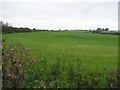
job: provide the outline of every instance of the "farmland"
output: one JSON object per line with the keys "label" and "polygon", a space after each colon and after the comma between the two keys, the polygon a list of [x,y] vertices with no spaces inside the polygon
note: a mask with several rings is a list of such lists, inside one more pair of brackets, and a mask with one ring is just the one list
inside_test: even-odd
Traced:
{"label": "farmland", "polygon": [[[56,32],[52,32],[46,31],[48,32],[40,32],[22,33],[4,34],[3,37],[3,39],[5,39],[7,44],[8,43],[11,42],[15,44],[19,42],[29,49],[31,54],[35,59],[38,63],[34,64],[30,69],[25,82],[25,87],[31,87],[34,85],[36,85],[36,87],[39,87],[39,82],[32,82],[36,80],[37,79],[33,79],[37,72],[41,70],[42,67],[43,71],[45,68],[45,72],[44,75],[40,74],[42,76],[44,76],[39,80],[43,80],[43,81],[47,80],[48,77],[46,75],[48,71],[49,73],[52,67],[57,68],[57,66],[53,66],[56,64],[57,61],[57,64],[60,64],[60,73],[61,77],[59,81],[65,81],[63,85],[62,82],[57,83],[60,85],[53,87],[70,87],[68,86],[74,87],[78,87],[73,84],[68,85],[66,78],[69,76],[69,68],[71,64],[74,69],[76,69],[72,71],[75,73],[79,72],[79,70],[75,72],[75,70],[79,67],[81,67],[83,71],[84,70],[85,70],[89,72],[94,72],[94,73],[99,71],[101,74],[102,75],[98,78],[102,78],[98,86],[95,87],[107,87],[105,83],[105,79],[101,77],[104,76],[106,72],[106,71],[113,70],[117,69],[118,65],[118,36],[116,35],[111,35],[99,34],[89,33],[86,31],[74,31]],[[43,61],[46,63],[45,65],[40,62],[44,62]],[[59,69],[55,69],[56,72]],[[78,65],[80,62],[80,66]],[[46,65],[46,69],[45,67]]]}

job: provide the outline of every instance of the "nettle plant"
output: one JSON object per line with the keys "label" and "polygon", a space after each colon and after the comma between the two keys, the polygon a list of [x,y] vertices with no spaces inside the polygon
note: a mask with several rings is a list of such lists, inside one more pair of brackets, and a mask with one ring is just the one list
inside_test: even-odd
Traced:
{"label": "nettle plant", "polygon": [[24,47],[22,44],[18,43],[15,45],[11,43],[10,42],[7,46],[7,44],[3,42],[2,55],[2,59],[3,63],[2,61],[3,65],[2,63],[3,79],[3,88],[22,88],[26,77],[28,71],[31,65],[35,63],[33,58],[31,56],[28,48]]}

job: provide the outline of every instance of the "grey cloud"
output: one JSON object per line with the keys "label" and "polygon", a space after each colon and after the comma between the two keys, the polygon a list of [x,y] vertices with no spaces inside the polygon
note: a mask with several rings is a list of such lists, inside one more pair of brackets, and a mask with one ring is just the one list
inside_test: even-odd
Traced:
{"label": "grey cloud", "polygon": [[[86,23],[89,29],[90,27],[91,29],[91,22],[93,25],[92,27],[104,26],[102,27],[109,26],[106,24],[110,24],[109,27],[114,28],[116,28],[117,22],[118,17],[117,19],[118,14],[117,9],[117,3],[115,2],[80,2],[77,0],[68,2],[68,1],[66,2],[62,0],[61,2],[57,2],[53,0],[49,1],[44,0],[46,1],[36,2],[28,2],[30,3],[24,2],[14,2],[2,3],[2,17],[6,20],[12,21],[10,22],[14,24],[14,25],[22,25],[22,22],[26,22],[24,24],[31,27],[36,27],[41,28],[41,26],[48,28],[52,27],[51,26],[55,28],[63,28],[67,27],[70,28],[74,27],[78,28],[85,27],[84,25]],[[63,23],[65,24],[60,24]],[[40,27],[38,26],[41,25]],[[84,24],[82,24],[83,22]],[[16,24],[15,23],[16,21]],[[39,25],[36,25],[37,24]],[[94,26],[95,25],[97,26]]]}

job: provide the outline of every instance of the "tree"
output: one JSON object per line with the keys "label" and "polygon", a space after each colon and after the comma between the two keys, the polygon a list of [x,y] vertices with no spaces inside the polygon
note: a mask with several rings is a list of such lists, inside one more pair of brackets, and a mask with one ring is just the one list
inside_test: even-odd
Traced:
{"label": "tree", "polygon": [[101,28],[97,28],[97,31],[101,31]]}
{"label": "tree", "polygon": [[106,29],[102,28],[102,32],[103,31]]}
{"label": "tree", "polygon": [[108,31],[109,29],[110,28],[105,28],[105,31]]}
{"label": "tree", "polygon": [[37,29],[33,28],[34,31]]}

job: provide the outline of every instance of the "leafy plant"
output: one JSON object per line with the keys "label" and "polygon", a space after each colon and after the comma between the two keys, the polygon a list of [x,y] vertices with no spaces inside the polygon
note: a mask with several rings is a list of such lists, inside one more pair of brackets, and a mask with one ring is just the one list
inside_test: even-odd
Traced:
{"label": "leafy plant", "polygon": [[26,77],[28,71],[30,67],[33,63],[35,63],[34,59],[31,56],[28,48],[24,47],[22,44],[18,43],[16,44],[18,45],[15,45],[11,43],[10,42],[7,46],[5,42],[3,42],[3,47],[2,56],[3,66],[2,64],[3,68],[2,67],[3,75],[3,88],[22,88],[24,83],[24,81]]}

